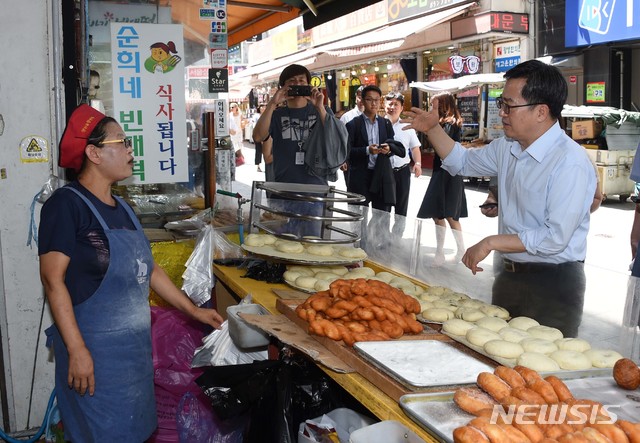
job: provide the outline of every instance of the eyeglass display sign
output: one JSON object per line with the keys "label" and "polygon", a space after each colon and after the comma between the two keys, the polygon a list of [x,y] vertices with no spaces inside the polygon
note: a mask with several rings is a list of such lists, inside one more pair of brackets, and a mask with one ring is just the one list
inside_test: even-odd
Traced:
{"label": "eyeglass display sign", "polygon": [[453,55],[448,58],[451,72],[455,75],[460,74],[475,74],[479,72],[480,66],[480,57],[473,55],[467,56]]}
{"label": "eyeglass display sign", "polygon": [[567,0],[565,12],[565,47],[572,47],[635,39],[640,39],[640,18],[637,1],[614,1],[588,0]]}

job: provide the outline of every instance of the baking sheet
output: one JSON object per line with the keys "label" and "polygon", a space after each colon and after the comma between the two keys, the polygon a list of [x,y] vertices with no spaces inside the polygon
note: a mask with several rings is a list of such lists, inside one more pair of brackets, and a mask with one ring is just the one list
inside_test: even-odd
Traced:
{"label": "baking sheet", "polygon": [[411,388],[421,388],[475,383],[478,373],[484,371],[493,371],[493,367],[440,340],[404,340],[400,341],[391,341],[359,342],[354,345],[354,349],[370,362],[383,370],[402,383]]}
{"label": "baking sheet", "polygon": [[[610,370],[604,370],[590,371],[566,371],[554,374],[562,378],[573,394],[575,398],[595,400],[605,405],[613,405],[608,407],[610,413],[616,414],[617,418],[635,422],[640,415],[640,394],[633,391],[627,391],[617,387],[611,375]],[[439,441],[449,443],[453,441],[452,433],[455,428],[465,425],[475,417],[459,409],[453,401],[454,390],[449,392],[407,394],[401,397],[399,403],[401,407],[411,418]],[[606,374],[595,376],[593,374]]]}
{"label": "baking sheet", "polygon": [[[250,246],[242,243],[242,249],[255,255],[267,258],[273,259],[275,258],[281,261],[285,262],[301,264],[343,265],[358,263],[366,259],[368,257],[356,258],[344,257],[337,254],[330,256],[322,256],[310,254],[306,252],[297,254],[291,253],[285,253],[274,248],[271,245],[267,246]],[[335,245],[333,249],[337,248]]]}

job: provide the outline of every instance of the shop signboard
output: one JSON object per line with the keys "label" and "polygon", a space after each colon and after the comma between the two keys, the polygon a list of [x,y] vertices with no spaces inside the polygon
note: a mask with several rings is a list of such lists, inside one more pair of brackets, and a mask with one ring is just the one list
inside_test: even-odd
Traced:
{"label": "shop signboard", "polygon": [[637,1],[615,1],[587,0],[567,0],[565,12],[565,47],[572,47],[636,39],[640,39],[640,15],[638,11],[639,6]]}
{"label": "shop signboard", "polygon": [[131,4],[122,4],[104,1],[90,1],[88,4],[89,11],[88,32],[91,35],[92,45],[107,44],[110,42],[110,23],[133,24],[171,24],[171,7],[161,7],[154,4],[145,5]]}
{"label": "shop signboard", "polygon": [[493,88],[489,87],[486,100],[487,104],[486,138],[489,140],[494,140],[504,135],[504,131],[498,108],[496,104],[496,99],[502,95],[503,89],[501,88]]}
{"label": "shop signboard", "polygon": [[174,183],[188,181],[188,168],[187,151],[184,147],[187,140],[185,123],[186,119],[183,29],[182,25],[167,24],[163,25],[151,24],[111,23],[111,64],[113,76],[114,111],[113,115],[123,128],[125,133],[133,139],[134,168],[132,177],[126,180],[124,184]]}
{"label": "shop signboard", "polygon": [[388,0],[387,5],[387,9],[388,21],[389,23],[419,15],[435,13],[435,12],[450,8],[454,6],[458,6],[467,3],[474,3],[467,0],[408,0]]}
{"label": "shop signboard", "polygon": [[229,73],[227,68],[210,68],[209,71],[209,93],[224,93],[228,92],[229,88],[228,77]]}
{"label": "shop signboard", "polygon": [[520,41],[510,41],[512,42],[498,43],[494,45],[494,72],[505,72],[520,63],[521,57]]}
{"label": "shop signboard", "polygon": [[606,87],[605,82],[588,82],[586,85],[586,103],[597,103],[601,104],[605,102],[605,93]]}

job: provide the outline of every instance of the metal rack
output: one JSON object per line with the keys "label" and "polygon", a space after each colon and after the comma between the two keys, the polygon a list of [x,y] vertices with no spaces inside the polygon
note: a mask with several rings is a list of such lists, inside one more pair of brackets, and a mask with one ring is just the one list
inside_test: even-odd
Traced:
{"label": "metal rack", "polygon": [[[329,244],[352,243],[360,240],[360,228],[353,231],[334,226],[337,223],[353,223],[362,221],[364,217],[362,213],[337,207],[336,204],[357,204],[365,201],[365,197],[359,194],[343,191],[327,185],[313,185],[293,183],[263,182],[254,181],[252,186],[251,209],[249,221],[249,232],[261,230],[282,239],[302,241],[317,244]],[[284,218],[285,221],[297,220],[321,223],[320,231],[321,235],[317,237],[300,236],[278,231],[277,226],[271,223],[267,224],[260,221],[260,211],[265,211]],[[282,202],[293,201],[323,204],[322,215],[314,215],[304,214],[266,204],[262,202],[264,195],[272,203],[278,200]],[[334,238],[333,233],[343,236]]]}

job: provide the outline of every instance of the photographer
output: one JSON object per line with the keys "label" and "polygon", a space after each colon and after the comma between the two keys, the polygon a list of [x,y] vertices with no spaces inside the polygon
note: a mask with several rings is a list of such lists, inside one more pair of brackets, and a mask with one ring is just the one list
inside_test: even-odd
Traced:
{"label": "photographer", "polygon": [[337,179],[336,171],[347,158],[347,134],[344,126],[323,103],[324,95],[319,89],[309,86],[311,77],[309,71],[303,66],[294,64],[284,68],[279,79],[279,88],[269,101],[257,122],[253,131],[254,142],[264,142],[272,137],[271,153],[266,146],[262,148],[265,157],[272,155],[273,159],[274,178],[276,182],[315,184],[326,184]]}

